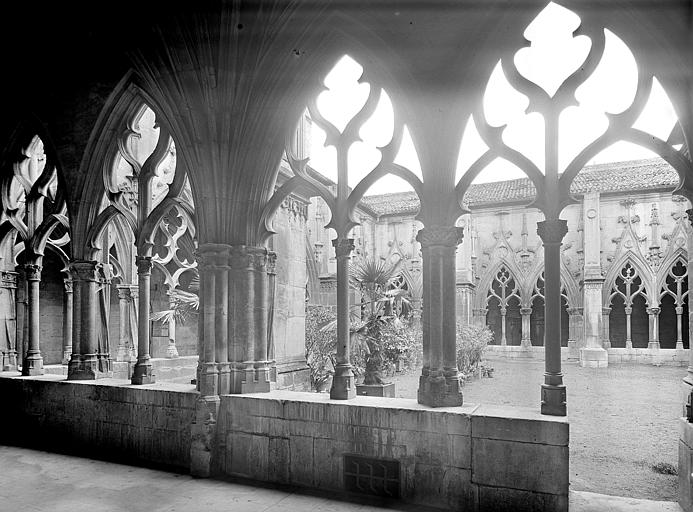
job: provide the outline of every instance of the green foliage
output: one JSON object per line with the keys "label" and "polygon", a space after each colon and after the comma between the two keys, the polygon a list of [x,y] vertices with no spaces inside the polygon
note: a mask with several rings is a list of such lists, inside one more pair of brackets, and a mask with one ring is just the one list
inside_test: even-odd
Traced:
{"label": "green foliage", "polygon": [[199,308],[199,297],[197,294],[177,289],[174,289],[170,295],[170,303],[172,307],[169,309],[150,314],[150,321],[159,321],[163,323],[170,323],[173,319],[178,324],[182,325],[193,316],[198,314]]}
{"label": "green foliage", "polygon": [[493,334],[489,328],[485,326],[482,327],[469,325],[457,325],[457,364],[463,380],[480,371],[490,377],[493,370],[486,367],[482,364],[485,349],[489,343],[493,341]]}

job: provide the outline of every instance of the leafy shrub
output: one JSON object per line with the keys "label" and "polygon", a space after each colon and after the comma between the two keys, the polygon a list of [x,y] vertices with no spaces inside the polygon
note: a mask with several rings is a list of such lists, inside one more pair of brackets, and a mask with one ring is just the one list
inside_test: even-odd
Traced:
{"label": "leafy shrub", "polygon": [[482,365],[482,361],[487,345],[493,341],[493,335],[489,328],[485,326],[484,327],[469,325],[457,325],[457,364],[462,377],[465,379],[479,371],[490,376],[493,370],[487,368]]}
{"label": "leafy shrub", "polygon": [[418,368],[422,363],[422,345],[421,330],[412,326],[407,322],[403,321],[398,318],[394,318],[393,320],[387,323],[381,331],[381,340],[385,370],[388,374],[392,374],[396,371],[402,371],[406,372]]}

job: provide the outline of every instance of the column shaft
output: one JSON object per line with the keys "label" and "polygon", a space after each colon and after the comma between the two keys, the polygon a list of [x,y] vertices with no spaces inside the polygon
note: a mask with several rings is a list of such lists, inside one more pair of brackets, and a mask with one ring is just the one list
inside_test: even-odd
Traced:
{"label": "column shaft", "polygon": [[40,317],[39,304],[40,294],[39,287],[41,276],[41,266],[34,264],[25,264],[24,266],[28,287],[28,348],[23,361],[22,374],[26,376],[33,375],[40,375],[44,374],[43,361],[40,351]]}
{"label": "column shaft", "polygon": [[647,310],[649,317],[649,330],[648,349],[653,349],[655,350],[660,348],[659,337],[659,318],[660,308],[657,307],[647,308]]}
{"label": "column shaft", "polygon": [[68,364],[71,356],[73,332],[73,283],[71,277],[64,278],[64,287],[65,291],[64,295],[63,312],[63,357],[62,364]]}
{"label": "column shaft", "polygon": [[155,382],[155,377],[152,371],[152,366],[150,352],[150,286],[152,266],[153,266],[151,256],[137,256],[136,261],[138,273],[139,312],[138,323],[138,350],[137,361],[133,369],[131,380],[133,385],[149,384]]}
{"label": "column shaft", "polygon": [[520,308],[521,318],[521,327],[522,331],[521,344],[524,349],[529,350],[532,344],[531,341],[531,319],[532,307],[526,308]]}
{"label": "column shaft", "polygon": [[353,239],[339,237],[333,240],[333,245],[335,249],[337,264],[337,345],[336,362],[330,394],[330,399],[347,399],[354,398],[356,394],[355,380],[350,360],[350,331],[349,308],[349,277],[350,255],[354,248]]}
{"label": "column shaft", "polygon": [[0,371],[16,371],[18,367],[17,352],[17,339],[16,335],[17,327],[17,305],[16,301],[17,285],[17,273],[10,271],[0,271],[0,285],[1,295],[3,300],[1,306],[4,310],[4,331],[6,344],[2,349],[2,361],[0,361]]}
{"label": "column shaft", "polygon": [[544,248],[545,275],[545,337],[544,341],[545,353],[545,382],[542,387],[541,413],[562,416],[566,415],[566,391],[562,381],[560,336],[561,330],[561,313],[560,250],[563,238],[567,232],[567,221],[559,219],[548,219],[537,223],[537,232],[542,240]]}

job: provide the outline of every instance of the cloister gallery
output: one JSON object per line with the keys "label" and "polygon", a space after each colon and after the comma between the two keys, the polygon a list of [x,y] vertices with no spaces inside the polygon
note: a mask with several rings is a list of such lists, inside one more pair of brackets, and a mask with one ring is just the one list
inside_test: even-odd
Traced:
{"label": "cloister gallery", "polygon": [[[568,403],[560,365],[567,359],[595,369],[622,362],[682,364],[681,409],[693,385],[689,346],[688,272],[693,165],[688,147],[693,135],[693,12],[687,2],[504,2],[217,1],[205,2],[119,2],[101,13],[85,2],[12,5],[0,20],[5,76],[0,125],[2,215],[0,219],[2,394],[7,421],[0,422],[2,437],[32,446],[170,467],[200,476],[228,476],[335,492],[366,492],[442,509],[485,510],[568,510]],[[405,267],[421,281],[411,305],[423,328],[423,359],[417,400],[357,397],[350,358],[349,267],[357,258],[378,258]],[[534,411],[465,403],[455,356],[456,323],[490,326],[499,353],[544,357],[546,371]],[[336,360],[330,393],[307,393],[304,336],[306,303],[333,305],[337,316]],[[681,507],[691,511],[692,427],[681,418],[679,473]],[[198,309],[182,324],[172,310]]]}

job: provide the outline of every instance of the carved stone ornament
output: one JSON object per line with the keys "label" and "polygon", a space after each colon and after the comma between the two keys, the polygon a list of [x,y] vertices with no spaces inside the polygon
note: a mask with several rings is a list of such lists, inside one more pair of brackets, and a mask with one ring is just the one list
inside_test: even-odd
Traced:
{"label": "carved stone ornament", "polygon": [[443,246],[453,248],[460,244],[463,239],[464,228],[455,226],[430,226],[419,230],[416,239],[421,245],[423,249],[434,246]]}
{"label": "carved stone ornament", "polygon": [[63,279],[65,293],[73,293],[73,282],[72,278],[68,277]]}
{"label": "carved stone ornament", "polygon": [[335,253],[337,258],[344,257],[349,257],[351,253],[355,247],[353,238],[337,238],[332,240],[332,244],[335,249]]}
{"label": "carved stone ornament", "polygon": [[684,211],[687,214],[689,222],[693,228],[693,209],[688,209]]}
{"label": "carved stone ornament", "polygon": [[270,251],[267,255],[267,266],[266,270],[269,276],[270,275],[276,275],[276,268],[277,254],[274,252]]}
{"label": "carved stone ornament", "polygon": [[17,287],[17,273],[10,271],[1,271],[0,274],[1,279],[0,282],[0,288],[13,289]]}
{"label": "carved stone ornament", "polygon": [[89,281],[98,282],[99,280],[98,261],[78,260],[70,263],[69,268],[73,281]]}
{"label": "carved stone ornament", "polygon": [[153,266],[152,258],[149,256],[136,256],[136,263],[139,275],[146,275],[151,273]]}
{"label": "carved stone ornament", "polygon": [[22,267],[24,267],[25,276],[27,281],[40,281],[41,277],[41,272],[42,268],[40,265],[32,264],[26,264]]}
{"label": "carved stone ornament", "polygon": [[307,219],[308,215],[308,205],[307,203],[296,198],[291,196],[287,196],[281,203],[280,207],[295,216]]}
{"label": "carved stone ornament", "polygon": [[560,244],[564,237],[568,233],[567,221],[562,219],[557,219],[553,220],[537,221],[537,233],[544,244]]}
{"label": "carved stone ornament", "polygon": [[243,246],[234,247],[226,244],[220,244],[208,243],[200,246],[195,253],[197,262],[201,271],[212,270],[226,269],[230,268],[233,252],[238,252]]}

